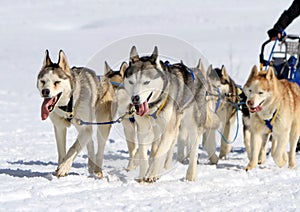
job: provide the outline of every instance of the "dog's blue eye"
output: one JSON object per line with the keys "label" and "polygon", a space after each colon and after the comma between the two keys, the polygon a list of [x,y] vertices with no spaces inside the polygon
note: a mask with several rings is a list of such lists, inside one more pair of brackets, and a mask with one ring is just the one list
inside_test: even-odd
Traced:
{"label": "dog's blue eye", "polygon": [[148,85],[150,82],[151,81],[146,81],[145,80],[144,85]]}
{"label": "dog's blue eye", "polygon": [[133,81],[129,80],[129,82],[128,80],[129,84],[132,84],[130,85],[134,84]]}

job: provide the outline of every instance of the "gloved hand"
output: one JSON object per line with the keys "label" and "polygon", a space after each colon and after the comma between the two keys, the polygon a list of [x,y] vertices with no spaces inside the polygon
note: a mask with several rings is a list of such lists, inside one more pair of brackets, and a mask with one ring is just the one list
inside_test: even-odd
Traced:
{"label": "gloved hand", "polygon": [[269,36],[269,37],[271,40],[275,40],[277,36],[278,40],[279,40],[281,41],[283,37],[287,36],[286,35],[284,31],[282,30],[277,30],[273,28],[267,31],[267,32]]}
{"label": "gloved hand", "polygon": [[276,36],[280,37],[278,36],[280,36],[280,31],[273,28],[267,31],[267,32],[269,36],[269,37],[271,40],[275,40]]}

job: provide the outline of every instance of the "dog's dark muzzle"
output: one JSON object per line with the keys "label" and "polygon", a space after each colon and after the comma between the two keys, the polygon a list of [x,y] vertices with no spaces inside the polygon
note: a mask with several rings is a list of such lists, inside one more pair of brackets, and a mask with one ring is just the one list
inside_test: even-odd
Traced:
{"label": "dog's dark muzzle", "polygon": [[49,97],[50,93],[50,90],[48,89],[42,89],[41,93],[42,95],[42,97],[47,98],[45,97]]}
{"label": "dog's dark muzzle", "polygon": [[138,95],[134,95],[136,96],[132,96],[131,99],[132,103],[135,105],[139,105],[140,103],[140,96]]}

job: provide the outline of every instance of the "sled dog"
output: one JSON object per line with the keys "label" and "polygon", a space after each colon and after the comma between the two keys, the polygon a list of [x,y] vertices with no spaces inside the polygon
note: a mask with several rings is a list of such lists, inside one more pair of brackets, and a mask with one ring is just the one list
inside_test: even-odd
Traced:
{"label": "sled dog", "polygon": [[[37,82],[37,87],[43,100],[41,108],[41,119],[46,120],[49,116],[54,126],[55,136],[57,145],[58,155],[58,167],[55,174],[59,177],[67,175],[77,154],[87,145],[88,153],[88,168],[90,173],[94,173],[102,178],[102,164],[105,144],[110,130],[111,125],[100,125],[97,129],[98,151],[95,157],[94,147],[92,139],[92,126],[88,125],[81,125],[78,120],[90,122],[94,121],[101,122],[111,120],[113,115],[112,105],[115,100],[114,93],[112,86],[107,79],[103,79],[99,82],[94,71],[86,68],[78,67],[70,68],[64,52],[60,49],[58,63],[53,63],[50,58],[48,50],[46,50],[44,61],[41,69],[38,75]],[[78,132],[76,140],[66,153],[66,135],[67,129],[72,123]]]}
{"label": "sled dog", "polygon": [[[272,67],[271,67],[266,71],[258,71],[257,67],[254,66],[246,83],[244,86],[244,91],[247,97],[247,105],[251,114],[250,115],[250,122],[251,140],[250,144],[251,152],[251,158],[249,163],[245,169],[250,170],[256,167],[258,163],[258,158],[259,150],[263,141],[265,141],[270,132],[272,135],[272,143],[271,154],[275,163],[280,167],[282,167],[286,164],[287,160],[290,168],[295,167],[295,151],[298,139],[300,135],[300,122],[299,118],[296,114],[300,114],[300,87],[295,83],[289,82],[285,79],[279,80],[277,78]],[[290,149],[289,154],[286,153],[286,147],[289,142]]]}
{"label": "sled dog", "polygon": [[[129,112],[131,106],[132,106],[130,97],[128,95],[124,88],[123,81],[124,73],[128,66],[127,62],[123,62],[120,67],[119,71],[115,71],[109,66],[107,62],[105,62],[105,76],[110,79],[111,83],[113,86],[116,94],[118,107],[117,105],[117,111],[120,117],[121,116],[128,112]],[[136,126],[135,122],[134,117],[125,117],[122,122],[125,137],[127,144],[129,155],[130,158],[126,169],[129,171],[133,169],[137,166],[137,156],[136,130]]]}
{"label": "sled dog", "polygon": [[[134,116],[137,127],[137,134],[139,153],[139,179],[148,182],[153,182],[158,179],[164,166],[170,150],[177,140],[180,125],[188,130],[188,140],[193,143],[190,155],[190,161],[186,176],[186,179],[192,181],[196,179],[197,173],[197,155],[200,135],[208,128],[217,124],[217,119],[213,119],[214,115],[206,112],[206,90],[204,82],[200,82],[197,76],[188,68],[180,63],[172,65],[168,65],[159,60],[157,47],[155,47],[151,56],[147,56],[139,57],[135,46],[133,46],[130,53],[129,65],[124,74],[124,87],[131,99],[132,104],[137,108]],[[151,151],[148,165],[147,148],[151,145]]]}
{"label": "sled dog", "polygon": [[210,146],[208,153],[210,157],[210,164],[217,164],[218,160],[224,158],[229,153],[231,149],[231,144],[229,143],[233,140],[232,132],[235,132],[235,124],[238,110],[241,110],[243,115],[243,125],[244,143],[249,157],[250,147],[249,148],[250,139],[250,133],[248,121],[250,116],[249,115],[249,111],[245,104],[241,104],[246,101],[246,96],[242,90],[234,81],[229,75],[224,65],[220,68],[212,68],[212,66],[209,66],[207,73],[208,80],[210,84],[210,90],[208,94],[208,99],[210,100],[211,106],[222,122],[221,131],[224,137],[220,141],[221,145],[219,157],[215,154],[216,147],[215,136],[216,130],[205,134],[204,139],[204,143]]}
{"label": "sled dog", "polygon": [[[186,164],[185,163],[189,157],[189,156],[191,149],[191,145],[188,141],[188,131],[184,124],[181,124],[180,127],[180,131],[179,131],[177,148],[178,150],[178,158],[177,156],[178,161],[184,164]],[[206,75],[206,71],[200,59],[198,62],[197,66],[194,68],[190,68],[193,72],[195,75],[196,73],[200,82],[205,84],[207,91],[211,89],[211,85],[209,81],[207,80]],[[215,154],[215,145],[213,148],[212,146],[209,142],[205,142],[203,139],[202,146],[203,148],[207,153],[209,155]],[[211,109],[209,101],[207,101],[206,108],[207,106],[207,111],[209,111],[209,113],[213,112]],[[209,129],[211,130],[206,130],[203,136],[208,133],[212,130],[215,132],[215,129]]]}

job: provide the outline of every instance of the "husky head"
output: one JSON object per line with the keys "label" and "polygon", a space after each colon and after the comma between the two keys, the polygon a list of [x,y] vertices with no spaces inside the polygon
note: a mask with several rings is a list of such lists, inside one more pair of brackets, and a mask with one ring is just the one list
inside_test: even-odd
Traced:
{"label": "husky head", "polygon": [[207,71],[207,76],[211,86],[213,90],[217,90],[222,94],[226,94],[230,93],[230,88],[231,80],[226,70],[224,64],[221,68],[212,68],[212,65],[210,65]]}
{"label": "husky head", "polygon": [[53,63],[50,58],[48,50],[46,50],[43,65],[38,75],[37,83],[37,87],[40,92],[41,97],[44,98],[41,108],[41,116],[42,120],[47,119],[50,113],[56,106],[60,106],[67,105],[69,101],[71,94],[72,87],[71,84],[71,72],[64,52],[60,49],[58,63]]}
{"label": "husky head", "polygon": [[264,107],[268,107],[272,103],[273,99],[273,96],[276,91],[276,81],[277,79],[274,72],[273,68],[270,68],[266,71],[260,71],[258,72],[257,66],[253,66],[252,70],[248,79],[243,89],[247,97],[247,101],[246,103],[251,113],[258,112],[262,111]]}
{"label": "husky head", "polygon": [[125,89],[131,98],[132,104],[135,105],[138,115],[142,116],[146,115],[149,111],[149,104],[160,100],[162,92],[166,85],[166,76],[158,56],[158,51],[156,46],[151,56],[139,57],[135,46],[133,46],[130,53],[129,66],[126,70],[124,74],[124,85]]}
{"label": "husky head", "polygon": [[128,66],[129,65],[125,62],[122,63],[119,71],[115,71],[111,69],[111,68],[105,60],[105,77],[109,78],[114,88],[115,89],[116,89],[123,83],[124,73]]}

